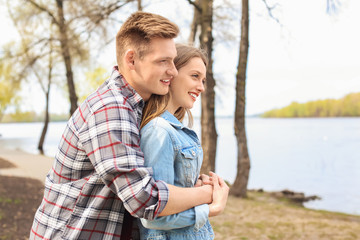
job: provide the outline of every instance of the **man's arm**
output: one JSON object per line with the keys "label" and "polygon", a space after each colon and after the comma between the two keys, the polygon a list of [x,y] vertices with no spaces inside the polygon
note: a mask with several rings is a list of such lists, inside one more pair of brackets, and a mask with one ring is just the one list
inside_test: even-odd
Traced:
{"label": "man's arm", "polygon": [[181,212],[201,204],[210,204],[212,201],[212,185],[205,185],[200,187],[188,188],[184,188],[178,187],[168,184],[169,194],[169,199],[163,211],[158,216],[165,216],[170,215]]}

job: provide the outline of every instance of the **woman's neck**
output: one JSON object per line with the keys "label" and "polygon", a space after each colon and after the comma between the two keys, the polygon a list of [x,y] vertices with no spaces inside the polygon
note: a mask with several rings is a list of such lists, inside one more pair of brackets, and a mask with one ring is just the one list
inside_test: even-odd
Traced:
{"label": "woman's neck", "polygon": [[176,110],[180,107],[175,105],[170,96],[169,102],[166,108],[167,112],[168,111],[173,115],[174,115],[176,111]]}

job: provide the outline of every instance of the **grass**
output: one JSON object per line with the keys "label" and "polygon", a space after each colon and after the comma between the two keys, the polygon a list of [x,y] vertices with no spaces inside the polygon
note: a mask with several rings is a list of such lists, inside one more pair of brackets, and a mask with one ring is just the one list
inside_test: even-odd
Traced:
{"label": "grass", "polygon": [[229,197],[227,206],[223,214],[210,219],[216,235],[216,239],[240,239],[289,240],[310,240],[314,239],[333,240],[355,240],[360,239],[360,216],[332,212],[312,210],[301,207],[283,199],[278,200],[267,193],[249,192],[248,199],[241,199],[233,197]]}
{"label": "grass", "polygon": [[13,199],[5,197],[0,197],[0,203],[9,204],[19,204],[21,203],[21,199]]}

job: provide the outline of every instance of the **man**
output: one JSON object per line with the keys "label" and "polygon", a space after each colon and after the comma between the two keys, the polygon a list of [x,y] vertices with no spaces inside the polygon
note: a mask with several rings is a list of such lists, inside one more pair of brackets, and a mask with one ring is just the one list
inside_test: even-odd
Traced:
{"label": "man", "polygon": [[132,220],[129,214],[139,218],[153,219],[157,216],[169,215],[183,211],[198,205],[211,202],[212,187],[208,185],[195,188],[180,188],[152,179],[152,170],[143,166],[144,160],[139,145],[139,129],[142,111],[145,101],[153,94],[167,94],[171,80],[178,74],[173,62],[176,55],[175,45],[173,40],[179,32],[178,27],[167,19],[155,14],[137,12],[130,16],[117,34],[116,41],[117,67],[115,67],[110,78],[83,102],[71,117],[63,134],[53,166],[46,179],[43,201],[36,212],[29,239],[119,239],[130,238]]}

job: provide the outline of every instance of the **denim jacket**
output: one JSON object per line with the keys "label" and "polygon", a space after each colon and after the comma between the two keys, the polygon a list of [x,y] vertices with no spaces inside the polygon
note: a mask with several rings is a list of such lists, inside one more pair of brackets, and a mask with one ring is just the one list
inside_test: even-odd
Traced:
{"label": "denim jacket", "polygon": [[[154,119],[144,126],[141,131],[140,146],[144,154],[145,166],[153,167],[153,176],[155,180],[162,180],[170,184],[181,187],[193,187],[198,179],[202,162],[203,154],[199,139],[194,131],[186,127],[170,113],[166,110],[161,116]],[[208,220],[209,208],[206,203],[180,213],[169,216],[158,217],[153,220],[142,219],[138,221],[141,235],[141,239],[155,240],[170,239],[175,239],[179,240],[184,239],[202,239],[206,240],[214,238],[214,234],[211,226]]]}

